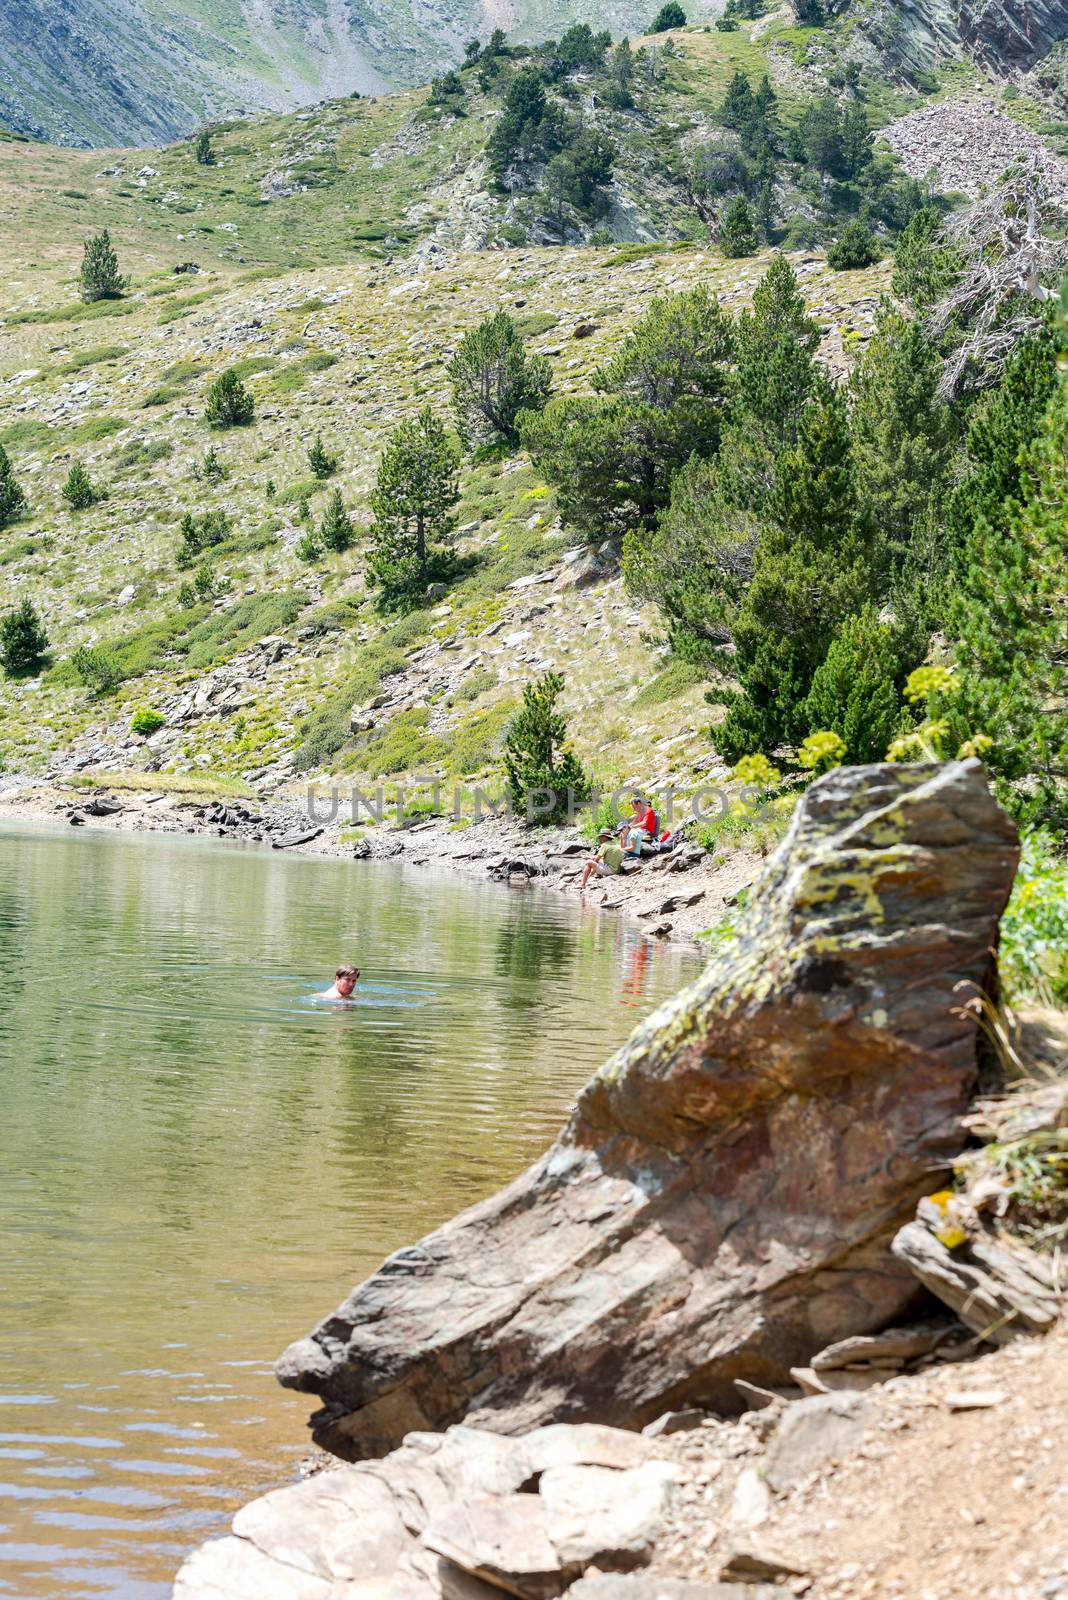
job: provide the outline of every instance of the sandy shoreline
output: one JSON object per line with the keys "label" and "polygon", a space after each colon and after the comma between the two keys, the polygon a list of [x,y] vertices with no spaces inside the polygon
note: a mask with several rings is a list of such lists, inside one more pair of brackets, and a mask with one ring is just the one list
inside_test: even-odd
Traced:
{"label": "sandy shoreline", "polygon": [[[483,880],[488,877],[517,890],[531,885],[580,899],[580,878],[589,847],[577,829],[530,829],[518,822],[488,817],[460,829],[448,815],[398,825],[389,819],[357,833],[343,810],[330,821],[325,797],[319,819],[310,817],[305,796],[277,797],[268,802],[149,787],[90,786],[11,775],[0,781],[0,822],[102,827],[110,831],[197,835],[353,861],[388,861],[411,868],[443,868]],[[738,892],[752,882],[762,863],[758,854],[741,851],[715,858],[693,848],[646,862],[634,873],[591,882],[581,900],[585,905],[628,918],[648,937],[693,944],[729,910]]]}

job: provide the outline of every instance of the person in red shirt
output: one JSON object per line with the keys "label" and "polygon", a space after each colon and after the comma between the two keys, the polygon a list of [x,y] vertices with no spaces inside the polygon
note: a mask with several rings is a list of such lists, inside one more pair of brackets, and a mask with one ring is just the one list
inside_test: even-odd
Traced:
{"label": "person in red shirt", "polygon": [[658,821],[655,811],[650,803],[635,795],[632,800],[632,817],[621,831],[621,841],[624,845],[625,853],[630,856],[640,857],[642,844],[655,840],[658,832]]}

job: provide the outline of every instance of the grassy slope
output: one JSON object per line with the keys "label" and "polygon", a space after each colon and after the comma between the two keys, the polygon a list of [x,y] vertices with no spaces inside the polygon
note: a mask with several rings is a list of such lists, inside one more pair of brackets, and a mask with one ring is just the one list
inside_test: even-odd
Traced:
{"label": "grassy slope", "polygon": [[[0,535],[2,606],[29,594],[43,607],[60,663],[79,642],[126,642],[127,661],[148,669],[107,702],[93,702],[60,665],[41,688],[0,688],[0,762],[21,767],[94,736],[117,748],[134,704],[158,703],[262,634],[280,632],[297,642],[294,653],[246,691],[240,714],[194,720],[163,757],[171,770],[260,771],[298,743],[304,718],[328,704],[335,722],[376,687],[382,671],[428,638],[474,639],[498,615],[531,637],[512,647],[483,641],[460,695],[432,672],[409,674],[410,699],[385,750],[357,741],[331,756],[332,768],[387,768],[401,760],[476,771],[524,683],[546,658],[568,671],[578,747],[610,777],[647,766],[652,745],[667,742],[664,763],[682,765],[704,752],[702,694],[676,675],[656,681],[663,659],[617,583],[543,605],[505,587],[521,575],[551,566],[574,541],[557,529],[553,499],[522,460],[464,469],[465,547],[479,562],[439,615],[426,615],[390,640],[363,596],[359,551],[307,568],[294,554],[307,444],[317,430],[343,458],[339,482],[361,526],[379,447],[396,419],[427,400],[446,405],[445,361],[461,332],[503,304],[529,323],[532,347],[551,352],[559,389],[580,388],[657,293],[707,280],[733,305],[747,298],[764,262],[725,262],[707,248],[689,247],[643,256],[611,249],[485,252],[434,258],[435,271],[384,255],[431,229],[448,204],[434,181],[462,169],[484,140],[489,108],[472,93],[465,119],[427,119],[420,90],[373,101],[338,101],[298,117],[256,119],[220,134],[218,167],[196,168],[187,146],[115,158],[23,144],[0,145],[0,204],[9,314],[0,331],[0,434],[32,499],[31,515]],[[670,136],[709,115],[735,65],[758,70],[775,27],[760,37],[689,30],[657,107]],[[234,517],[232,537],[214,563],[229,581],[224,599],[176,619],[178,518],[216,505]],[[803,265],[805,288],[839,357],[864,333],[887,269],[834,277],[816,259]],[[216,440],[231,477],[215,489],[196,482],[192,469],[212,440],[200,417],[210,376],[241,361],[259,402],[257,425]],[[77,240],[107,219],[134,284],[128,299],[87,309],[76,300]],[[72,516],[58,492],[74,458],[109,490],[99,506]],[[303,639],[315,606],[354,601],[328,619],[345,627]],[[262,180],[276,172],[307,189],[263,204]],[[639,166],[648,120],[635,115],[628,161]],[[663,231],[678,231],[678,195],[665,188]],[[307,601],[294,621],[272,598],[280,593]],[[175,279],[175,260],[197,259],[200,275]],[[594,336],[574,342],[575,325],[595,321]]]}

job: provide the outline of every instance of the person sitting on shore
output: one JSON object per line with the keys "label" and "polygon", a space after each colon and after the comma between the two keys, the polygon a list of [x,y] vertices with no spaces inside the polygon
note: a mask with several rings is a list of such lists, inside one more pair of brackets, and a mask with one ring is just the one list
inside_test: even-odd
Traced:
{"label": "person sitting on shore", "polygon": [[354,966],[344,966],[337,969],[333,986],[326,991],[315,996],[316,1000],[329,1001],[348,1001],[352,995],[359,977],[359,969]]}
{"label": "person sitting on shore", "polygon": [[591,876],[595,873],[599,876],[612,876],[619,873],[623,856],[623,850],[610,829],[601,829],[598,836],[599,849],[596,854],[588,857],[584,865],[580,888],[584,891]]}
{"label": "person sitting on shore", "polygon": [[620,841],[624,848],[624,854],[629,857],[640,858],[643,845],[650,843],[657,838],[659,827],[657,815],[651,804],[636,794],[632,800],[632,817],[621,829]]}

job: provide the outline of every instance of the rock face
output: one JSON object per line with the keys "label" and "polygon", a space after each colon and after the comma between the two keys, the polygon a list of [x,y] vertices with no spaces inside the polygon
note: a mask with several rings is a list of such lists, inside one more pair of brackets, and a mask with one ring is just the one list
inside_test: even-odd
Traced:
{"label": "rock face", "polygon": [[511,1434],[561,1419],[641,1426],[671,1407],[697,1402],[737,1410],[736,1378],[773,1386],[829,1340],[874,1331],[908,1308],[916,1279],[890,1252],[889,1241],[962,1141],[961,1122],[977,1077],[975,1024],[957,989],[985,981],[1018,854],[1014,828],[992,800],[978,762],[931,767],[879,766],[833,772],[813,785],[751,895],[736,938],[695,983],[657,1011],[584,1089],[566,1129],[541,1161],[506,1189],[390,1259],[309,1337],[292,1345],[277,1364],[281,1383],[322,1398],[312,1424],[318,1442],[350,1460],[384,1453],[411,1430],[467,1422]]}

